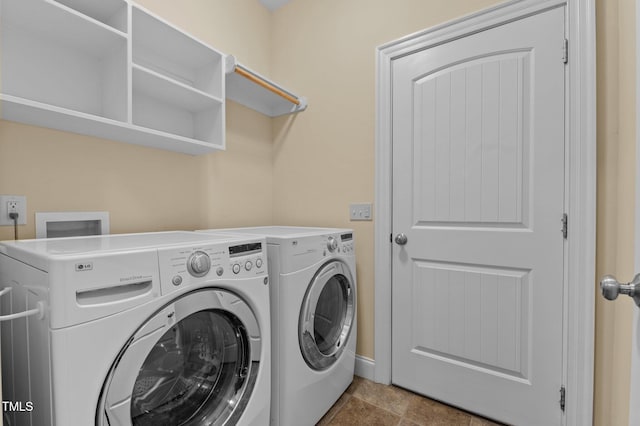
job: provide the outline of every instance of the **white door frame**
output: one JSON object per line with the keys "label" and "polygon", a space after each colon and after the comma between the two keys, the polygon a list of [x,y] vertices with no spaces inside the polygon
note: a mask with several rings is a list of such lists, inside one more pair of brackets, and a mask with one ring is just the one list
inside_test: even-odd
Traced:
{"label": "white door frame", "polygon": [[596,136],[595,21],[595,0],[512,0],[480,12],[437,26],[378,47],[377,54],[375,207],[377,218],[375,222],[375,380],[380,383],[391,384],[391,271],[392,193],[392,117],[391,113],[392,61],[408,54],[560,5],[567,6],[567,37],[569,41],[569,60],[567,65],[566,106],[567,113],[565,205],[569,220],[565,270],[567,284],[565,292],[566,307],[564,331],[565,335],[564,380],[567,391],[565,425],[592,425],[595,295]]}

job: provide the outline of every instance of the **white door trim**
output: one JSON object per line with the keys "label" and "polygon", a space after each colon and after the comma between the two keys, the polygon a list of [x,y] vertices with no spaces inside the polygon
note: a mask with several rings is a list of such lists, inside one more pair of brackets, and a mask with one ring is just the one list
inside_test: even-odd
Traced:
{"label": "white door trim", "polygon": [[392,61],[399,57],[532,14],[561,5],[567,5],[567,37],[569,41],[569,54],[566,105],[567,116],[566,207],[569,218],[566,270],[567,279],[565,341],[566,425],[583,425],[592,423],[594,342],[596,166],[595,0],[512,0],[480,12],[437,26],[378,47],[377,55],[375,207],[377,216],[375,224],[375,381],[387,384],[391,382],[391,248],[390,237],[392,229],[391,158],[392,127],[391,104]]}

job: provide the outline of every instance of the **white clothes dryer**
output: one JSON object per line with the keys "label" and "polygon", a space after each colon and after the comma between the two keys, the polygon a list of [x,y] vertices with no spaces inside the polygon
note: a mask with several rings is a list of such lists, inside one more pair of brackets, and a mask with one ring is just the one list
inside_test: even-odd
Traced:
{"label": "white clothes dryer", "polygon": [[[269,291],[265,240],[258,237],[235,238],[228,235],[209,235],[186,232],[167,232],[4,242],[0,243],[0,282],[5,286],[1,314],[6,315],[42,308],[43,316],[35,315],[2,323],[2,372],[4,400],[31,404],[32,410],[9,412],[10,426],[131,425],[264,425],[269,423],[271,372]],[[233,266],[240,264],[244,267],[236,271]]]}
{"label": "white clothes dryer", "polygon": [[353,380],[357,331],[357,296],[355,247],[354,232],[348,229],[289,227],[258,227],[203,231],[199,232],[229,232],[235,234],[266,236],[268,248],[267,254],[271,281],[272,342],[272,390],[271,425],[278,426],[314,425],[333,405]]}

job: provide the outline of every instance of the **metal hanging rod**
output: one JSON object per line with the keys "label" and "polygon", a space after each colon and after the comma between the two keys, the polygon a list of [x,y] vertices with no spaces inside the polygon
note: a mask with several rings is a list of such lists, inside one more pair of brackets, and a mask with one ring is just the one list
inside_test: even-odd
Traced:
{"label": "metal hanging rod", "polygon": [[296,105],[300,105],[300,101],[295,97],[289,94],[267,81],[254,74],[240,65],[236,65],[234,72],[248,79],[266,89],[286,99],[290,102]]}
{"label": "metal hanging rod", "polygon": [[285,89],[269,79],[239,63],[233,55],[227,55],[225,60],[226,86],[226,97],[255,110],[272,117],[299,112],[307,108],[307,99],[297,95]]}

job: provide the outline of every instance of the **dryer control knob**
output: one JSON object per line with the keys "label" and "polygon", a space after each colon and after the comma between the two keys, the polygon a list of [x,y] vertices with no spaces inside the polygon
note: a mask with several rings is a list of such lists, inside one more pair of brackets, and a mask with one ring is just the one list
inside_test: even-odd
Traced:
{"label": "dryer control knob", "polygon": [[338,242],[334,237],[330,237],[328,238],[327,247],[330,252],[334,252],[338,247]]}
{"label": "dryer control knob", "polygon": [[201,251],[195,251],[189,258],[187,262],[187,268],[189,272],[192,276],[199,277],[206,275],[209,271],[211,267],[211,262],[209,256],[205,252]]}

